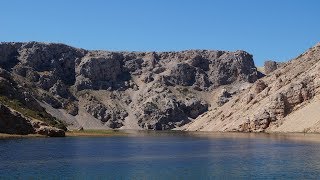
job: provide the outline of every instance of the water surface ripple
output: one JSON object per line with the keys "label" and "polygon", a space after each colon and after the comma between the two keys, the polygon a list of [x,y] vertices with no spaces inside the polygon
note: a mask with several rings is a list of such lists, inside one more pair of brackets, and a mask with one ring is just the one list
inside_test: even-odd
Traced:
{"label": "water surface ripple", "polygon": [[[93,179],[227,179],[320,179],[320,142],[308,141],[310,137],[299,135],[292,139],[289,135],[267,135],[202,133],[172,133],[160,132],[158,133],[138,133],[138,135],[115,137],[78,137],[54,138],[0,139],[0,179]],[[320,135],[311,137],[320,140]]]}

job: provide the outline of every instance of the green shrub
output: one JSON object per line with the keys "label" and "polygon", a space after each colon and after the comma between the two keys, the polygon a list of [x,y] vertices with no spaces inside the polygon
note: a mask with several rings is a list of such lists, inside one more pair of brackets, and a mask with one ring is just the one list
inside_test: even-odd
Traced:
{"label": "green shrub", "polygon": [[44,122],[50,125],[61,129],[66,130],[66,128],[65,124],[61,121],[52,116],[48,113],[45,111],[35,111],[30,109],[26,107],[23,103],[16,99],[9,99],[8,97],[4,96],[0,96],[0,102],[9,107],[20,113],[25,116],[32,119],[36,119]]}

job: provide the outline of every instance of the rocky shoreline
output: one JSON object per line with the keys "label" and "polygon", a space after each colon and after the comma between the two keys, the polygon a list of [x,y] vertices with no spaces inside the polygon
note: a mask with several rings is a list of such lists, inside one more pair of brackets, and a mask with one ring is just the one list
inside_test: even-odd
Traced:
{"label": "rocky shoreline", "polygon": [[63,133],[64,134],[59,136],[57,135],[53,136],[52,133],[41,133],[23,134],[25,135],[18,134],[14,134],[0,133],[0,139],[4,139],[21,138],[32,138],[55,137],[105,137],[120,136],[124,136],[128,135],[127,131],[123,131],[105,130],[80,130],[82,131],[76,130],[70,130]]}

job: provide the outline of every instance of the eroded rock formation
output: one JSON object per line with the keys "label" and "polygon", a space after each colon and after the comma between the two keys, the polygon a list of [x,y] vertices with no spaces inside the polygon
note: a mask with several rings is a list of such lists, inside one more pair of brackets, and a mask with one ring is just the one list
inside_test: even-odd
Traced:
{"label": "eroded rock formation", "polygon": [[[25,95],[30,101],[23,103],[31,108],[37,108],[37,111],[44,111],[41,106],[45,105],[51,115],[69,123],[69,128],[140,128],[162,130],[179,127],[192,121],[210,109],[219,105],[207,97],[214,96],[219,86],[230,86],[256,82],[258,74],[251,55],[244,51],[231,52],[227,51],[192,50],[176,52],[125,52],[91,51],[75,48],[62,44],[30,42],[28,43],[0,43],[0,64],[2,76],[9,76],[2,79],[1,86],[6,87],[1,90],[4,96],[15,96],[10,94],[11,83],[21,86],[27,91]],[[227,102],[228,96],[225,101],[221,99],[220,105]],[[10,97],[16,99],[24,100],[19,97]],[[240,90],[233,90],[234,95]],[[42,130],[43,134],[47,134],[46,130]],[[33,105],[29,104],[34,101]]]}
{"label": "eroded rock formation", "polygon": [[319,104],[320,88],[320,44],[318,44],[295,59],[283,64],[279,67],[275,68],[275,62],[271,62],[270,71],[264,78],[258,80],[253,84],[242,92],[232,96],[232,98],[221,106],[213,111],[208,112],[188,125],[184,126],[185,130],[221,131],[261,132],[320,132],[320,126],[319,112],[316,108]]}

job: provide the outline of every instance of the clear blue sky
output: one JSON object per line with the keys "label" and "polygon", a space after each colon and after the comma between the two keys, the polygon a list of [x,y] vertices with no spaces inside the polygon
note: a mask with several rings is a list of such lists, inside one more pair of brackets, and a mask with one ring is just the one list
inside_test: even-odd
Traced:
{"label": "clear blue sky", "polygon": [[0,41],[28,41],[59,42],[87,49],[151,51],[165,51],[193,49],[245,50],[254,55],[256,65],[261,66],[266,59],[272,59],[282,61],[288,60],[298,55],[320,41],[320,0],[314,0],[85,0],[0,0]]}

